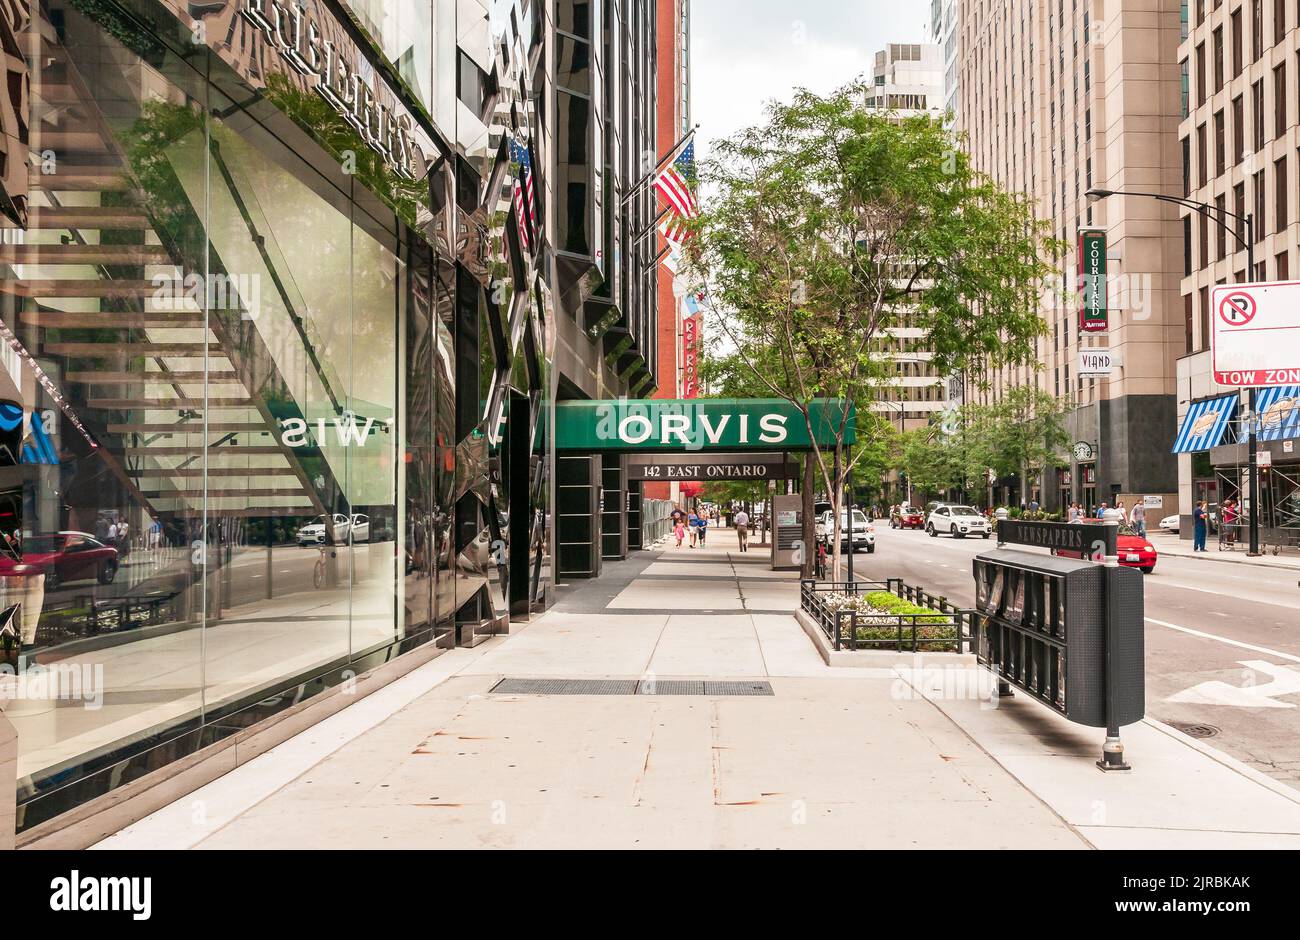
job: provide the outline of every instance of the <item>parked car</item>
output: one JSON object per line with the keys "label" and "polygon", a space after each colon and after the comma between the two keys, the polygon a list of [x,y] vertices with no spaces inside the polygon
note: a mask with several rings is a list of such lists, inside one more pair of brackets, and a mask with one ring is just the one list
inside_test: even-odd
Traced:
{"label": "parked car", "polygon": [[977,510],[970,506],[941,504],[930,514],[926,524],[927,533],[933,538],[943,531],[955,538],[964,538],[968,535],[979,535],[985,539],[989,538],[991,531],[989,520]]}
{"label": "parked car", "polygon": [[[1164,531],[1176,534],[1180,532],[1180,516],[1176,514],[1162,518],[1159,522],[1158,528]],[[1217,532],[1218,520],[1218,516],[1217,511],[1212,507],[1217,507],[1217,503],[1212,505],[1209,515],[1208,528],[1210,532]]]}
{"label": "parked car", "polygon": [[[1151,574],[1158,560],[1158,552],[1146,537],[1141,536],[1127,523],[1120,523],[1118,527],[1117,542],[1117,550],[1119,563],[1124,566],[1137,568],[1145,574]],[[1053,549],[1052,554],[1076,558],[1082,557],[1082,553],[1074,551]]]}
{"label": "parked car", "polygon": [[[89,533],[69,530],[49,535],[35,535],[27,537],[22,544],[22,564],[37,567],[45,572],[45,591],[54,591],[67,582],[92,578],[105,585],[112,583],[119,567],[119,558],[117,549],[102,542]],[[0,575],[5,574],[5,568],[15,564],[6,556],[0,564]]]}
{"label": "parked car", "polygon": [[[324,515],[319,515],[316,519],[300,528],[295,535],[297,544],[301,546],[326,544],[329,537],[327,530],[327,522],[331,517]],[[334,531],[333,536],[334,544],[346,543],[351,525],[350,518],[342,514],[335,513],[332,517]]]}
{"label": "parked car", "polygon": [[[855,508],[852,513],[853,519],[852,539],[850,544],[848,528],[848,517],[846,512],[841,511],[840,534],[840,547],[842,552],[847,552],[851,544],[854,551],[864,547],[868,553],[874,553],[875,548],[874,531],[874,524],[868,520],[862,511]],[[815,528],[816,536],[819,542],[829,545],[834,536],[833,527],[834,516],[832,511],[826,511],[818,517]]]}
{"label": "parked car", "polygon": [[891,510],[890,517],[890,527],[897,529],[924,529],[925,518],[920,510],[905,503]]}

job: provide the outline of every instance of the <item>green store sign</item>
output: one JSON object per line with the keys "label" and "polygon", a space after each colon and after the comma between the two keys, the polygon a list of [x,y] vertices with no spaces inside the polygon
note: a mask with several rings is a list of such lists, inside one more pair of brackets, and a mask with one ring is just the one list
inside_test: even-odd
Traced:
{"label": "green store sign", "polygon": [[[655,399],[647,400],[584,400],[556,402],[555,443],[558,450],[600,451],[605,450],[662,451],[739,451],[808,450],[811,445],[806,421],[798,408],[783,399]],[[817,399],[811,402],[808,413],[818,445],[831,446],[844,409],[841,400]],[[855,410],[850,402],[845,428],[845,444],[855,443]]]}
{"label": "green store sign", "polygon": [[1081,298],[1079,327],[1082,332],[1091,333],[1106,332],[1108,327],[1107,262],[1106,258],[1107,242],[1105,231],[1087,230],[1079,233],[1078,250],[1078,265]]}

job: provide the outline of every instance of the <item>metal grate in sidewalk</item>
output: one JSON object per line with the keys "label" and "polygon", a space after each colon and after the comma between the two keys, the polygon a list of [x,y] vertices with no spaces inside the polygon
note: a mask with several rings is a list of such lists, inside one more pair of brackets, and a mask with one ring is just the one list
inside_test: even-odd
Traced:
{"label": "metal grate in sidewalk", "polygon": [[774,692],[769,682],[758,680],[675,680],[668,679],[636,680],[504,677],[488,691],[495,694],[546,695],[672,695],[705,696],[773,696]]}

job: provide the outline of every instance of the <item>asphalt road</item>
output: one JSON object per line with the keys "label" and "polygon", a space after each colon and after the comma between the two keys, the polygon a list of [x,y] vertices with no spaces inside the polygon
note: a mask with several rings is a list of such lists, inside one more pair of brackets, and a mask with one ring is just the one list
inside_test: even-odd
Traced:
{"label": "asphalt road", "polygon": [[[1212,554],[1206,559],[1161,555],[1154,573],[1145,577],[1147,714],[1187,732],[1299,790],[1300,786],[1300,571],[1250,566],[1219,561]],[[996,547],[995,540],[931,538],[922,531],[889,529],[886,522],[877,521],[877,552],[854,555],[855,576],[873,579],[896,577],[943,595],[962,606],[974,604],[971,558]],[[1129,758],[1136,763],[1142,755],[1130,752]]]}

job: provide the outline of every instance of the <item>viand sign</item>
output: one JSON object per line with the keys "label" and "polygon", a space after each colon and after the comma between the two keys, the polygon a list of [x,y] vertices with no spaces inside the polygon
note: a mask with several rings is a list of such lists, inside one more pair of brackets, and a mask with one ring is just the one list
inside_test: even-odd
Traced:
{"label": "viand sign", "polygon": [[[782,399],[654,399],[646,400],[565,401],[556,403],[556,448],[562,450],[703,451],[808,450],[812,444],[804,416],[794,404]],[[820,398],[810,403],[809,410],[813,432],[819,445],[832,445],[844,410],[841,401]],[[844,443],[855,442],[855,412],[850,402],[845,423]]]}
{"label": "viand sign", "polygon": [[1078,377],[1109,377],[1115,368],[1121,365],[1119,352],[1104,348],[1079,349],[1077,372]]}

